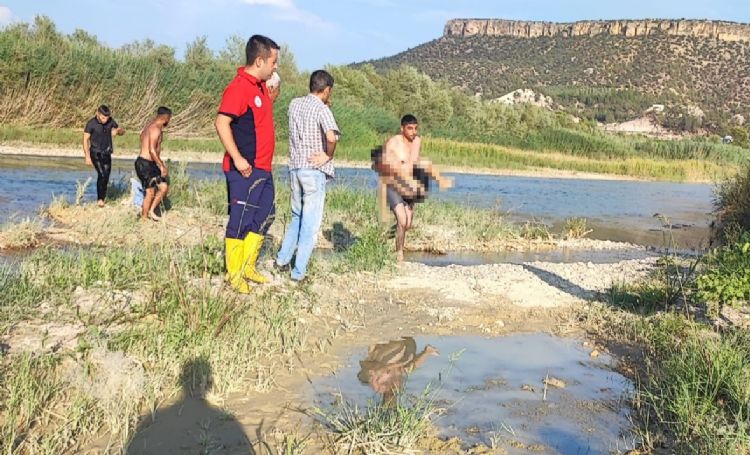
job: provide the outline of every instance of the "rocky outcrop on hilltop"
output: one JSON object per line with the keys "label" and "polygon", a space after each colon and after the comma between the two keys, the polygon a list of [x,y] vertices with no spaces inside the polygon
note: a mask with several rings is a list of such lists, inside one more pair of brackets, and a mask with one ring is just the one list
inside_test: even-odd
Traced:
{"label": "rocky outcrop on hilltop", "polygon": [[631,37],[654,35],[659,34],[677,36],[688,36],[702,38],[711,38],[726,41],[750,41],[750,25],[725,21],[695,20],[620,20],[598,21],[580,21],[572,23],[562,23],[531,21],[521,21],[498,19],[454,19],[448,21],[444,30],[444,36],[506,36],[524,38],[533,38],[545,36],[559,36],[563,37],[592,36],[603,34]]}
{"label": "rocky outcrop on hilltop", "polygon": [[[455,19],[448,22],[443,36],[390,57],[368,62],[381,71],[408,65],[486,100],[492,100],[520,89],[529,89],[553,99],[555,104],[575,116],[607,124],[624,122],[639,118],[652,105],[664,106],[659,120],[668,128],[683,131],[693,131],[701,126],[717,131],[727,125],[733,126],[750,117],[750,24],[715,21],[681,20],[636,20],[582,21],[569,24],[492,19]],[[511,95],[513,104],[524,97]]]}
{"label": "rocky outcrop on hilltop", "polygon": [[544,108],[552,108],[554,104],[552,98],[541,93],[528,89],[519,89],[490,101],[490,102],[508,105],[525,104],[529,104]]}

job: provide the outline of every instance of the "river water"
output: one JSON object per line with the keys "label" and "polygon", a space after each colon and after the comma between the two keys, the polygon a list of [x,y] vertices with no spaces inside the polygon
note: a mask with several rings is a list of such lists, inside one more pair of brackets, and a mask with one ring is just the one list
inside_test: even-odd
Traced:
{"label": "river water", "polygon": [[[681,249],[702,249],[707,243],[712,207],[713,187],[707,184],[551,178],[462,174],[449,174],[455,178],[455,187],[445,192],[435,192],[433,198],[476,207],[498,209],[516,222],[532,220],[545,223],[558,233],[567,217],[584,217],[593,231],[588,237],[596,239],[626,241],[658,248],[666,246],[666,238],[672,235]],[[95,201],[95,173],[78,158],[55,158],[14,155],[0,155],[0,223],[36,216],[39,207],[49,203],[54,196],[64,195],[72,200],[76,191],[76,182],[93,178],[85,194],[85,201]],[[374,173],[370,169],[339,168],[334,185],[374,189],[376,182]],[[212,164],[190,164],[187,169],[192,178],[207,179],[223,179],[219,162]],[[111,181],[130,178],[134,173],[132,160],[114,160]],[[287,170],[281,166],[276,169],[277,177]]]}

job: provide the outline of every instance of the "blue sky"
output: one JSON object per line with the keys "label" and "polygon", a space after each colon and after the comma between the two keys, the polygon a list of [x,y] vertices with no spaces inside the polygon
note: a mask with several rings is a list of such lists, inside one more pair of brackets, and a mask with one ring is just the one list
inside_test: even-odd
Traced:
{"label": "blue sky", "polygon": [[228,36],[235,33],[247,38],[254,33],[266,34],[280,43],[289,44],[300,67],[310,71],[327,63],[340,64],[392,55],[440,36],[446,19],[458,17],[487,17],[526,20],[571,21],[587,19],[650,18],[708,18],[750,23],[750,1],[746,0],[631,0],[627,1],[485,0],[467,1],[445,0],[116,0],[0,0],[0,25],[15,21],[30,22],[35,15],[42,14],[52,18],[62,32],[70,33],[78,27],[96,35],[106,44],[116,47],[128,42],[150,38],[157,42],[174,46],[181,57],[186,44],[201,35],[206,35],[210,46],[217,50],[222,48]]}

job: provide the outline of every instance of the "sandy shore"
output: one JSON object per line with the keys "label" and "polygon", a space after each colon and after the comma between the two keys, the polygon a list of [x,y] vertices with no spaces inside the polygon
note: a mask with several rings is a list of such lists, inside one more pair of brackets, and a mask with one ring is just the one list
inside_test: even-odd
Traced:
{"label": "sandy shore", "polygon": [[[443,172],[487,175],[571,179],[600,180],[645,181],[647,180],[629,176],[591,173],[543,168],[518,170],[512,169],[483,168],[479,167],[475,168],[458,166],[442,166]],[[0,145],[0,155],[18,155],[52,157],[76,157],[83,158],[81,149],[75,148],[66,148],[51,146],[47,147],[40,145]],[[164,158],[175,161],[194,163],[204,163],[213,164],[221,162],[221,156],[211,152],[183,151],[172,153],[166,151]],[[371,166],[366,162],[356,161],[336,160],[336,166],[341,167],[367,169]],[[133,160],[137,157],[137,152],[130,150],[118,151],[112,157],[116,159]],[[274,160],[275,165],[287,165],[287,156],[277,156]]]}

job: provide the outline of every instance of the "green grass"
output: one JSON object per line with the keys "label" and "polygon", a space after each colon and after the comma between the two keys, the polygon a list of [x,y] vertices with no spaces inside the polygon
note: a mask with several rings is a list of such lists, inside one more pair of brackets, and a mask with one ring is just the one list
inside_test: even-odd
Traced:
{"label": "green grass", "polygon": [[346,453],[364,453],[368,454],[387,453],[403,453],[416,449],[417,441],[426,435],[431,427],[431,418],[435,412],[434,394],[428,386],[418,397],[411,396],[401,390],[396,393],[392,403],[378,402],[371,401],[363,408],[353,403],[345,401],[334,405],[331,409],[315,409],[321,422],[332,432],[332,445],[334,450]]}
{"label": "green grass", "polygon": [[563,237],[570,239],[579,239],[584,237],[589,234],[591,230],[587,229],[587,219],[582,217],[573,217],[566,219],[563,229]]}
{"label": "green grass", "polygon": [[714,333],[699,324],[692,323],[677,315],[668,315],[649,320],[643,325],[641,337],[647,348],[648,355],[637,397],[647,415],[661,430],[652,436],[652,443],[664,437],[671,439],[677,453],[730,455],[747,453],[750,448],[750,361],[750,335],[745,331],[736,331],[722,335]]}
{"label": "green grass", "polygon": [[[0,365],[0,403],[4,418],[0,428],[0,451],[4,454],[16,453],[15,449],[21,445],[28,437],[32,427],[44,424],[46,419],[44,411],[49,408],[55,399],[59,399],[62,383],[55,375],[55,368],[59,361],[59,356],[53,355],[36,356],[24,354]],[[31,442],[31,448],[36,444],[49,449],[41,452],[52,453],[63,448],[59,437],[54,437],[40,443]]]}
{"label": "green grass", "polygon": [[[717,287],[731,293],[742,287],[736,278],[742,267],[745,244],[739,244],[703,258],[683,258],[668,256],[661,258],[651,276],[640,282],[615,284],[601,300],[615,310],[608,312],[606,325],[613,342],[634,347],[640,354],[633,356],[636,385],[634,400],[638,428],[647,449],[664,445],[674,453],[731,455],[748,453],[750,449],[750,343],[750,330],[735,325],[718,332],[710,322],[719,317],[715,301]],[[711,286],[706,286],[706,276]]]}
{"label": "green grass", "polygon": [[[54,454],[77,449],[101,430],[110,435],[114,445],[126,442],[141,411],[154,406],[176,387],[181,366],[192,357],[206,358],[213,370],[213,391],[220,395],[247,386],[262,390],[270,387],[274,376],[274,365],[305,349],[305,332],[299,321],[296,297],[261,291],[252,296],[252,306],[236,295],[214,287],[208,278],[223,274],[222,243],[213,238],[198,247],[182,248],[167,244],[162,248],[115,248],[73,251],[40,250],[24,261],[19,270],[0,270],[2,333],[20,321],[55,321],[60,324],[84,323],[88,330],[79,341],[77,359],[63,371],[57,367],[59,356],[50,354],[3,358],[1,365],[3,380],[0,390],[3,418],[0,425],[0,453],[34,452]],[[91,396],[86,388],[77,388],[71,378],[96,382],[97,369],[89,371],[86,366],[97,352],[113,355],[123,355],[145,366],[145,386],[127,400],[128,406],[113,406],[112,397]],[[95,309],[85,312],[76,305],[77,288],[107,296],[112,291],[124,292],[131,301],[129,310],[112,310],[110,297],[99,297]],[[120,322],[127,322],[119,331],[112,329]],[[40,310],[41,302],[46,302],[46,309]],[[50,412],[60,417],[49,419]]]}
{"label": "green grass", "polygon": [[394,259],[392,241],[388,239],[387,230],[380,226],[372,225],[363,232],[354,242],[350,247],[345,250],[336,267],[340,272],[357,271],[365,271],[376,272],[394,266]]}
{"label": "green grass", "polygon": [[670,160],[637,156],[622,158],[597,158],[578,156],[552,151],[527,151],[489,144],[456,142],[438,139],[424,141],[425,154],[438,164],[476,168],[515,169],[548,169],[628,176],[649,179],[673,181],[715,181],[734,174],[737,168],[730,164],[716,164],[707,160],[687,159],[676,159]]}
{"label": "green grass", "polygon": [[667,293],[663,285],[657,282],[646,281],[639,283],[626,283],[616,284],[610,288],[605,296],[605,300],[608,304],[637,314],[648,315],[665,309],[667,298]]}

